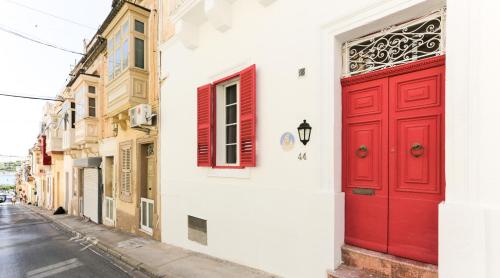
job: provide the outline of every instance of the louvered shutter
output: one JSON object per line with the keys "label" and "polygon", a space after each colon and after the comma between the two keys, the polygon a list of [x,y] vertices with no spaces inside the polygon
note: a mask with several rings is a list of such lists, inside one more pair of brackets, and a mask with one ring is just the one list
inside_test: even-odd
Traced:
{"label": "louvered shutter", "polygon": [[122,193],[127,194],[131,192],[131,150],[130,146],[123,146],[121,152],[121,187]]}
{"label": "louvered shutter", "polygon": [[256,121],[256,76],[255,65],[253,65],[240,72],[240,166],[248,167],[252,167],[256,166]]}
{"label": "louvered shutter", "polygon": [[212,84],[208,84],[198,88],[197,97],[197,166],[208,167],[212,166],[212,122]]}

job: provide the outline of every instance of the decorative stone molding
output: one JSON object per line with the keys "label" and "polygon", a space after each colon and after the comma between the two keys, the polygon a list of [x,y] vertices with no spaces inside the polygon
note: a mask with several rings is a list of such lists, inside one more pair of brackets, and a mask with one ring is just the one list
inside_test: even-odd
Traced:
{"label": "decorative stone molding", "polygon": [[[176,34],[187,49],[196,49],[198,46],[199,26],[207,20],[212,24],[214,28],[221,32],[224,32],[230,29],[232,25],[232,14],[231,5],[237,0],[177,0],[171,2],[171,7],[170,17],[175,26]],[[261,5],[266,6],[270,5],[277,0],[257,0]]]}
{"label": "decorative stone molding", "polygon": [[262,5],[266,7],[270,5],[276,1],[277,0],[258,0],[258,2]]}
{"label": "decorative stone molding", "polygon": [[199,34],[198,26],[192,23],[183,20],[179,20],[175,25],[176,35],[178,35],[181,41],[184,45],[186,47],[189,49],[196,49],[198,46],[198,36],[199,38],[198,32]]}
{"label": "decorative stone molding", "polygon": [[219,31],[224,32],[231,28],[232,17],[231,8],[231,1],[225,0],[205,0],[205,14],[209,21],[213,26],[213,27]]}

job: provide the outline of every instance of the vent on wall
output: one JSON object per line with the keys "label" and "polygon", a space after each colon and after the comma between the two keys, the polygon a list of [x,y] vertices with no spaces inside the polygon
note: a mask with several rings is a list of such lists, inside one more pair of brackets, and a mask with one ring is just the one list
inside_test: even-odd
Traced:
{"label": "vent on wall", "polygon": [[204,245],[207,245],[207,220],[188,215],[188,238],[189,240],[197,242]]}

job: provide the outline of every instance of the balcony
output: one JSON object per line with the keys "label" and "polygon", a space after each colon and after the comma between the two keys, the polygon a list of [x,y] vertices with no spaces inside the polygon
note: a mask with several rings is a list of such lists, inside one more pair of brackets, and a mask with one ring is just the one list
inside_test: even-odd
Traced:
{"label": "balcony", "polygon": [[130,108],[140,104],[148,103],[148,73],[144,70],[133,68],[128,68],[110,83],[107,85],[107,97],[106,99],[107,117],[113,117],[123,112],[127,112]]}
{"label": "balcony", "polygon": [[48,133],[46,144],[46,152],[50,155],[54,153],[62,152],[62,140],[59,129],[58,127],[49,128]]}
{"label": "balcony", "polygon": [[106,55],[107,59],[107,70],[106,74],[107,78],[105,83],[106,91],[105,101],[106,111],[106,117],[111,118],[123,113],[127,113],[130,108],[140,104],[148,103],[149,71],[154,65],[155,57],[148,57],[147,52],[152,50],[152,45],[157,42],[149,36],[149,26],[155,22],[150,15],[151,11],[149,9],[124,1],[122,6],[116,6],[119,11],[114,19],[112,24],[107,25],[102,34],[107,41]]}
{"label": "balcony", "polygon": [[47,166],[52,164],[51,156],[47,154],[46,148],[47,146],[46,136],[45,135],[41,135],[39,138],[40,152],[41,159],[42,161],[42,165]]}
{"label": "balcony", "polygon": [[74,134],[74,145],[80,145],[90,143],[97,143],[98,139],[98,119],[93,117],[88,117],[77,122]]}
{"label": "balcony", "polygon": [[76,129],[70,128],[65,131],[63,131],[62,146],[63,151],[71,150],[73,145],[75,141],[75,130]]}

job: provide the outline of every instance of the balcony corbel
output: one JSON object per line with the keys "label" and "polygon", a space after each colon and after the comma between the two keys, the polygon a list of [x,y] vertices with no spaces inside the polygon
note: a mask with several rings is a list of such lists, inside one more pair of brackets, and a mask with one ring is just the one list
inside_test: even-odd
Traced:
{"label": "balcony corbel", "polygon": [[232,18],[231,4],[235,1],[233,0],[205,0],[205,14],[207,18],[214,28],[221,32],[224,32],[231,28]]}
{"label": "balcony corbel", "polygon": [[198,31],[199,27],[198,26],[186,21],[182,20],[180,20],[175,24],[176,35],[178,35],[181,41],[184,45],[187,48],[192,50],[197,48],[198,46],[198,38],[199,36]]}
{"label": "balcony corbel", "polygon": [[124,111],[119,114],[118,115],[118,116],[113,119],[113,123],[114,122],[118,123],[120,127],[122,130],[126,130],[128,126],[127,127],[127,122],[129,119],[128,111]]}

